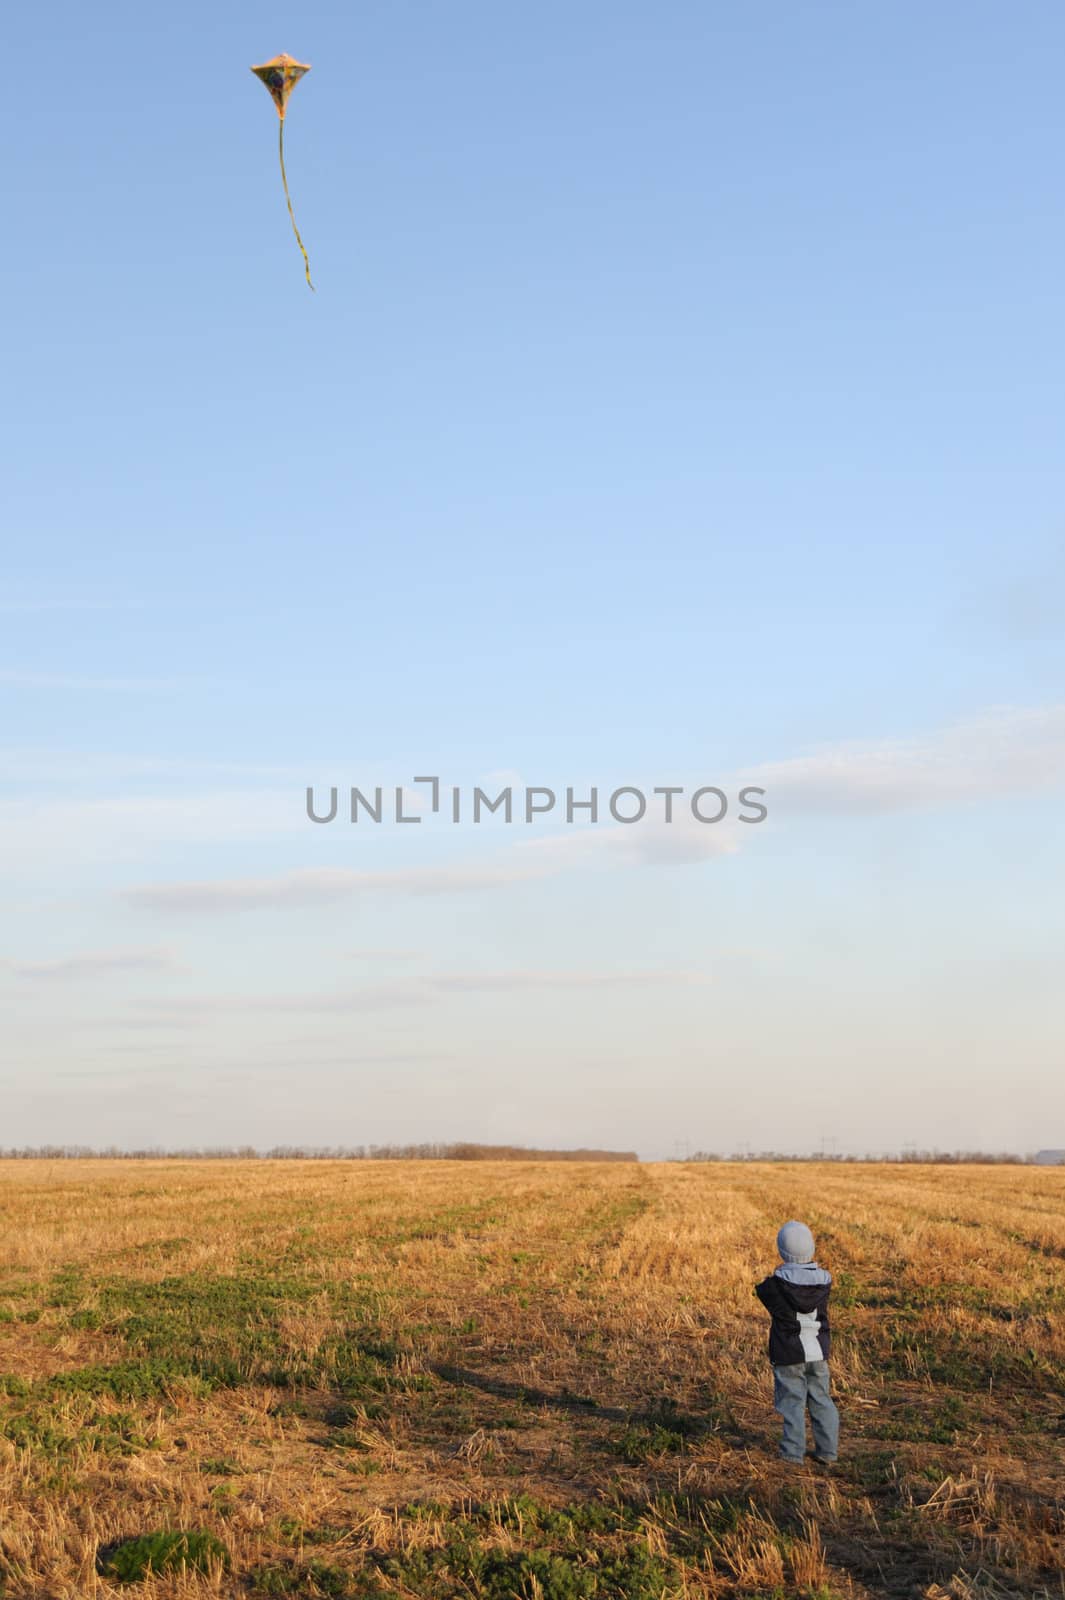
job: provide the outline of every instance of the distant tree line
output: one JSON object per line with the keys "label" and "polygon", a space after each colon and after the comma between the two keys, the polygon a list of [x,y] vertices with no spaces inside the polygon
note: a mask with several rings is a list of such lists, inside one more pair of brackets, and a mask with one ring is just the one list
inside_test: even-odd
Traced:
{"label": "distant tree line", "polygon": [[867,1153],[862,1155],[813,1153],[796,1154],[774,1151],[747,1151],[729,1154],[701,1151],[675,1159],[692,1162],[796,1162],[819,1163],[832,1161],[841,1164],[893,1163],[902,1164],[1033,1164],[1037,1158],[1033,1154],[1023,1155],[1011,1152],[953,1151],[907,1149],[903,1152]]}
{"label": "distant tree line", "polygon": [[[102,1148],[74,1145],[51,1145],[0,1149],[0,1159],[201,1160],[315,1160],[332,1161],[389,1160],[637,1162],[637,1152],[591,1148],[541,1149],[512,1145],[491,1145],[472,1142],[431,1143],[316,1146],[280,1145],[261,1150],[251,1146],[180,1148]],[[867,1153],[862,1155],[813,1153],[800,1154],[777,1151],[746,1151],[727,1154],[704,1151],[673,1157],[674,1161],[691,1163],[800,1162],[931,1164],[1065,1165],[1065,1151],[1047,1151],[1024,1155],[1008,1152],[920,1150],[911,1147],[901,1152]]]}
{"label": "distant tree line", "polygon": [[637,1152],[583,1148],[575,1149],[540,1149],[511,1145],[491,1145],[468,1142],[311,1147],[303,1146],[276,1146],[262,1151],[251,1146],[167,1149],[161,1148],[125,1149],[116,1147],[100,1148],[72,1145],[43,1146],[0,1149],[0,1159],[97,1159],[120,1160],[171,1159],[194,1160],[399,1160],[618,1161],[637,1162]]}

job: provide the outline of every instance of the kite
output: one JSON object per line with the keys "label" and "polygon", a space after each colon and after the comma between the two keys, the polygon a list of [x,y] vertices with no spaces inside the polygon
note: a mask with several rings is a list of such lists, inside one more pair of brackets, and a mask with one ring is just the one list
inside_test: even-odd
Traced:
{"label": "kite", "polygon": [[251,70],[264,84],[270,93],[278,113],[280,126],[279,145],[281,171],[288,210],[294,233],[305,263],[305,275],[308,286],[313,290],[314,286],[311,281],[308,257],[295,220],[285,172],[283,140],[284,126],[288,97],[296,84],[311,68],[306,64],[302,64],[285,54],[280,54],[262,65],[252,66]]}

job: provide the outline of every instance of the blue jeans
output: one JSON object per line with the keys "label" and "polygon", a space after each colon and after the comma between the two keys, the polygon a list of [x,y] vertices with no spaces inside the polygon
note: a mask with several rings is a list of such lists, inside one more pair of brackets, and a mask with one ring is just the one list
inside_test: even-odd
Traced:
{"label": "blue jeans", "polygon": [[830,1395],[828,1362],[823,1360],[774,1367],[774,1409],[782,1416],[783,1428],[780,1455],[786,1460],[803,1460],[805,1455],[805,1411],[809,1409],[816,1454],[826,1459],[835,1459],[838,1453],[839,1415]]}

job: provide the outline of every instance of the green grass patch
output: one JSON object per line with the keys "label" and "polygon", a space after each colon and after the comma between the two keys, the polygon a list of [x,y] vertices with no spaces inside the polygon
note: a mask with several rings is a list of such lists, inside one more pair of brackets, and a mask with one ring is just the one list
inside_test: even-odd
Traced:
{"label": "green grass patch", "polygon": [[350,1534],[350,1527],[346,1528],[327,1524],[307,1526],[299,1518],[281,1518],[276,1525],[277,1537],[283,1541],[296,1545],[326,1545],[338,1543]]}
{"label": "green grass patch", "polygon": [[456,1594],[476,1596],[478,1600],[585,1600],[660,1600],[664,1592],[678,1583],[679,1574],[676,1561],[651,1556],[645,1543],[633,1541],[617,1552],[560,1553],[549,1548],[535,1548],[518,1551],[487,1549],[458,1527],[443,1548],[413,1550],[403,1556],[385,1559],[382,1570],[409,1590],[433,1600],[453,1600]]}
{"label": "green grass patch", "polygon": [[845,1457],[840,1464],[847,1476],[865,1488],[881,1488],[898,1483],[898,1468],[895,1455],[884,1451],[862,1451]]}
{"label": "green grass patch", "polygon": [[630,1223],[635,1221],[648,1210],[652,1202],[649,1194],[629,1190],[608,1200],[588,1213],[582,1230],[609,1237],[619,1235]]}
{"label": "green grass patch", "polygon": [[923,1443],[955,1444],[959,1435],[971,1430],[974,1424],[970,1408],[957,1396],[947,1396],[940,1401],[921,1405],[909,1405],[898,1408],[891,1417],[884,1419],[872,1430],[873,1436],[881,1439]]}
{"label": "green grass patch", "polygon": [[41,1382],[41,1391],[55,1395],[80,1393],[96,1396],[108,1396],[121,1401],[153,1399],[166,1394],[175,1382],[186,1383],[186,1374],[167,1361],[150,1359],[106,1365],[91,1365],[61,1373]]}
{"label": "green grass patch", "polygon": [[95,1453],[111,1456],[128,1456],[156,1447],[155,1441],[144,1433],[144,1420],[127,1411],[99,1411],[85,1396],[53,1403],[37,1401],[0,1417],[0,1436],[16,1448],[51,1458],[70,1458]]}
{"label": "green grass patch", "polygon": [[629,1426],[612,1444],[613,1452],[630,1464],[641,1464],[666,1454],[684,1451],[688,1445],[688,1439],[684,1433],[673,1428],[657,1424],[653,1426]]}
{"label": "green grass patch", "polygon": [[122,1584],[140,1582],[148,1577],[190,1569],[202,1573],[228,1569],[230,1563],[227,1549],[220,1539],[209,1532],[163,1530],[117,1541],[101,1549],[97,1558],[97,1572]]}
{"label": "green grass patch", "polygon": [[[718,1540],[741,1530],[746,1519],[756,1513],[751,1501],[707,1500],[695,1495],[660,1495],[648,1500],[620,1497],[553,1506],[526,1494],[486,1503],[462,1516],[435,1500],[406,1506],[404,1518],[440,1524],[437,1542],[417,1545],[403,1553],[375,1557],[381,1573],[407,1593],[431,1600],[453,1600],[457,1595],[478,1600],[655,1600],[683,1592],[690,1562],[699,1562]],[[653,1554],[647,1539],[647,1525],[658,1527],[666,1549]],[[783,1554],[789,1547],[789,1533],[778,1534]]]}
{"label": "green grass patch", "polygon": [[[427,1387],[429,1379],[396,1374],[397,1346],[380,1332],[375,1320],[380,1298],[346,1286],[324,1285],[313,1278],[254,1275],[245,1277],[190,1274],[149,1282],[114,1278],[100,1287],[96,1297],[97,1324],[121,1336],[135,1353],[165,1364],[170,1374],[194,1376],[226,1388],[261,1382],[276,1387],[331,1387],[348,1397]],[[287,1312],[321,1301],[326,1315],[344,1318],[342,1327],[326,1336],[316,1351],[296,1353],[286,1346],[281,1323]]]}
{"label": "green grass patch", "polygon": [[271,1562],[251,1574],[250,1589],[252,1594],[267,1596],[297,1596],[304,1600],[321,1597],[325,1600],[386,1600],[387,1593],[371,1577],[351,1572],[335,1564],[319,1560],[291,1565]]}
{"label": "green grass patch", "polygon": [[1029,1390],[1058,1386],[1065,1378],[1065,1367],[1036,1349],[992,1331],[938,1327],[931,1331],[917,1314],[902,1314],[887,1327],[887,1348],[882,1357],[882,1370],[890,1376],[926,1378],[947,1388],[971,1392],[987,1390],[997,1383]]}

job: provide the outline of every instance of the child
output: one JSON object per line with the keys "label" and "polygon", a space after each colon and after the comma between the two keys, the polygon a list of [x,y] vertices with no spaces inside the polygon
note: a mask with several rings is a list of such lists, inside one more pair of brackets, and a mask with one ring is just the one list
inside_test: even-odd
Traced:
{"label": "child", "polygon": [[829,1391],[829,1366],[830,1334],[827,1307],[832,1276],[814,1261],[815,1245],[812,1233],[804,1223],[792,1220],[781,1226],[776,1239],[782,1263],[754,1289],[770,1315],[769,1357],[774,1370],[774,1408],[784,1420],[780,1456],[787,1461],[803,1461],[805,1452],[805,1411],[809,1409],[815,1444],[813,1459],[826,1464],[837,1460],[839,1417]]}

